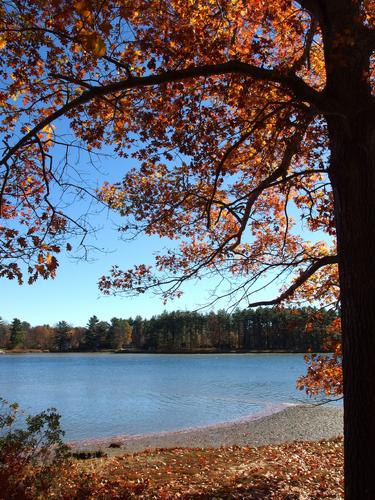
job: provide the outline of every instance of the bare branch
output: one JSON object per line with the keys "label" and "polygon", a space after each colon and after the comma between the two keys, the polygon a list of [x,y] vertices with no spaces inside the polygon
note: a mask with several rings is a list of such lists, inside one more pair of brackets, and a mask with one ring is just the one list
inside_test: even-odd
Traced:
{"label": "bare branch", "polygon": [[323,257],[315,261],[304,271],[300,275],[289,288],[278,297],[272,300],[255,302],[249,304],[249,307],[269,306],[276,305],[281,303],[288,298],[292,296],[297,289],[301,286],[317,271],[321,268],[330,265],[335,264],[339,261],[337,255]]}

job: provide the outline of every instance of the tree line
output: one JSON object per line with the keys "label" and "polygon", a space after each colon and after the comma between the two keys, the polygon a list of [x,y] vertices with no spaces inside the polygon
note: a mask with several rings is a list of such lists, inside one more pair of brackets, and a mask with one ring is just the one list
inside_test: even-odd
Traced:
{"label": "tree line", "polygon": [[0,348],[13,350],[32,349],[43,350],[55,352],[85,351],[110,350],[117,350],[131,343],[132,335],[131,337],[132,330],[128,321],[120,318],[112,318],[110,322],[100,321],[96,316],[92,316],[85,327],[74,327],[65,321],[60,321],[53,326],[47,324],[34,326],[32,327],[28,322],[15,318],[10,324],[0,320]]}
{"label": "tree line", "polygon": [[288,308],[284,309],[260,308],[253,310],[237,310],[231,314],[223,310],[216,312],[203,313],[183,311],[166,312],[148,319],[137,316],[133,319],[112,318],[110,322],[99,320],[95,315],[91,317],[85,327],[73,327],[65,321],[60,321],[55,326],[45,325],[32,326],[28,323],[16,318],[10,323],[0,320],[0,348],[14,350],[33,349],[57,352],[120,350],[155,352],[227,351],[249,351],[256,350],[302,352],[320,352],[325,350],[329,336],[329,326],[335,318],[335,312],[306,307],[297,309]]}

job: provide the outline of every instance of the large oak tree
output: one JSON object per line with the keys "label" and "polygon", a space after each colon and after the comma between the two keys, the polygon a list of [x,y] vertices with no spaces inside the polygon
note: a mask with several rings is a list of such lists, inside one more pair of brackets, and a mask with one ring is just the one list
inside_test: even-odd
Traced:
{"label": "large oak tree", "polygon": [[[125,161],[130,154],[141,162],[139,170],[130,170],[119,185],[104,185],[99,197],[128,219],[123,228],[128,233],[142,231],[179,240],[180,246],[158,256],[155,269],[141,265],[124,272],[116,267],[99,283],[104,291],[123,290],[142,292],[148,289],[162,290],[166,298],[179,295],[181,282],[209,273],[217,273],[232,286],[227,292],[234,301],[249,298],[259,279],[292,275],[290,283],[269,305],[278,304],[301,292],[311,299],[331,297],[335,301],[338,263],[343,342],[346,494],[350,499],[375,498],[374,468],[375,430],[372,419],[375,412],[375,258],[375,132],[374,69],[372,57],[375,46],[375,2],[371,0],[127,0],[79,0],[74,3],[62,0],[1,1],[0,14],[0,88],[2,145],[0,198],[1,222],[0,275],[22,281],[24,272],[29,274],[29,281],[54,275],[62,242],[69,231],[86,230],[80,220],[75,220],[57,204],[57,190],[84,189],[66,179],[70,155],[77,147],[92,151],[109,144]],[[299,212],[310,231],[325,231],[333,241],[306,242],[294,226],[289,212]],[[55,157],[63,146],[66,154],[62,163]]]}

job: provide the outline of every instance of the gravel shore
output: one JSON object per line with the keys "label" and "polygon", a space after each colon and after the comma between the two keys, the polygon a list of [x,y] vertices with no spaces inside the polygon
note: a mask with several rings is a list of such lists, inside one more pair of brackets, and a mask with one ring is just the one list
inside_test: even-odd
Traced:
{"label": "gravel shore", "polygon": [[73,447],[78,450],[96,450],[100,449],[111,455],[138,452],[147,449],[184,447],[201,448],[237,445],[242,446],[259,446],[274,443],[290,442],[297,440],[312,441],[339,436],[343,434],[343,411],[341,407],[329,406],[299,405],[285,408],[269,415],[258,418],[252,418],[199,428],[176,431],[135,436],[117,436],[110,438],[82,441],[73,443]]}

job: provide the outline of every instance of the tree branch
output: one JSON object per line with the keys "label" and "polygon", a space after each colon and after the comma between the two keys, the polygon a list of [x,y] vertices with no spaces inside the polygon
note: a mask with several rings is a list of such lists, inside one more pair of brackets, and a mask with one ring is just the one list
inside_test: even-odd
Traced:
{"label": "tree branch", "polygon": [[311,16],[313,18],[321,23],[323,20],[323,12],[319,0],[297,0],[297,3],[299,3],[303,9],[307,11]]}
{"label": "tree branch", "polygon": [[260,124],[265,122],[265,120],[275,114],[287,105],[284,104],[273,110],[269,113],[265,115],[263,114],[269,104],[267,103],[256,116],[251,128],[244,131],[236,141],[228,147],[228,148],[224,153],[216,169],[214,181],[212,194],[210,198],[207,202],[206,208],[207,214],[207,228],[209,229],[211,226],[211,218],[210,211],[214,200],[216,195],[219,177],[223,173],[225,164],[232,154],[237,149],[259,128]]}
{"label": "tree branch", "polygon": [[297,289],[301,286],[317,271],[321,268],[330,265],[335,264],[339,261],[337,255],[330,256],[326,256],[319,259],[314,262],[304,271],[300,275],[289,288],[278,297],[272,300],[255,302],[249,304],[249,307],[270,306],[279,304],[288,298],[292,296]]}
{"label": "tree branch", "polygon": [[296,130],[287,143],[283,156],[278,167],[255,188],[249,193],[245,208],[240,227],[235,236],[236,238],[235,242],[230,247],[232,251],[240,244],[242,235],[246,227],[253,207],[255,203],[264,190],[268,188],[272,184],[280,177],[285,178],[294,156],[297,152],[312,117],[308,118],[302,127]]}
{"label": "tree branch", "polygon": [[308,71],[310,68],[310,54],[311,48],[318,24],[315,18],[313,18],[310,26],[306,36],[305,44],[303,52],[301,56],[294,65],[294,70],[296,71],[300,70],[305,63],[306,63]]}
{"label": "tree branch", "polygon": [[250,77],[258,81],[268,81],[280,84],[297,98],[312,103],[318,107],[323,101],[323,95],[311,87],[293,73],[282,72],[272,69],[261,68],[238,61],[230,61],[220,64],[206,65],[141,77],[133,77],[120,80],[106,85],[94,87],[85,91],[78,97],[69,102],[41,121],[11,148],[1,160],[0,164],[4,164],[24,145],[45,127],[71,110],[83,105],[94,99],[125,90],[147,87],[202,77],[214,76],[230,74],[237,74]]}

